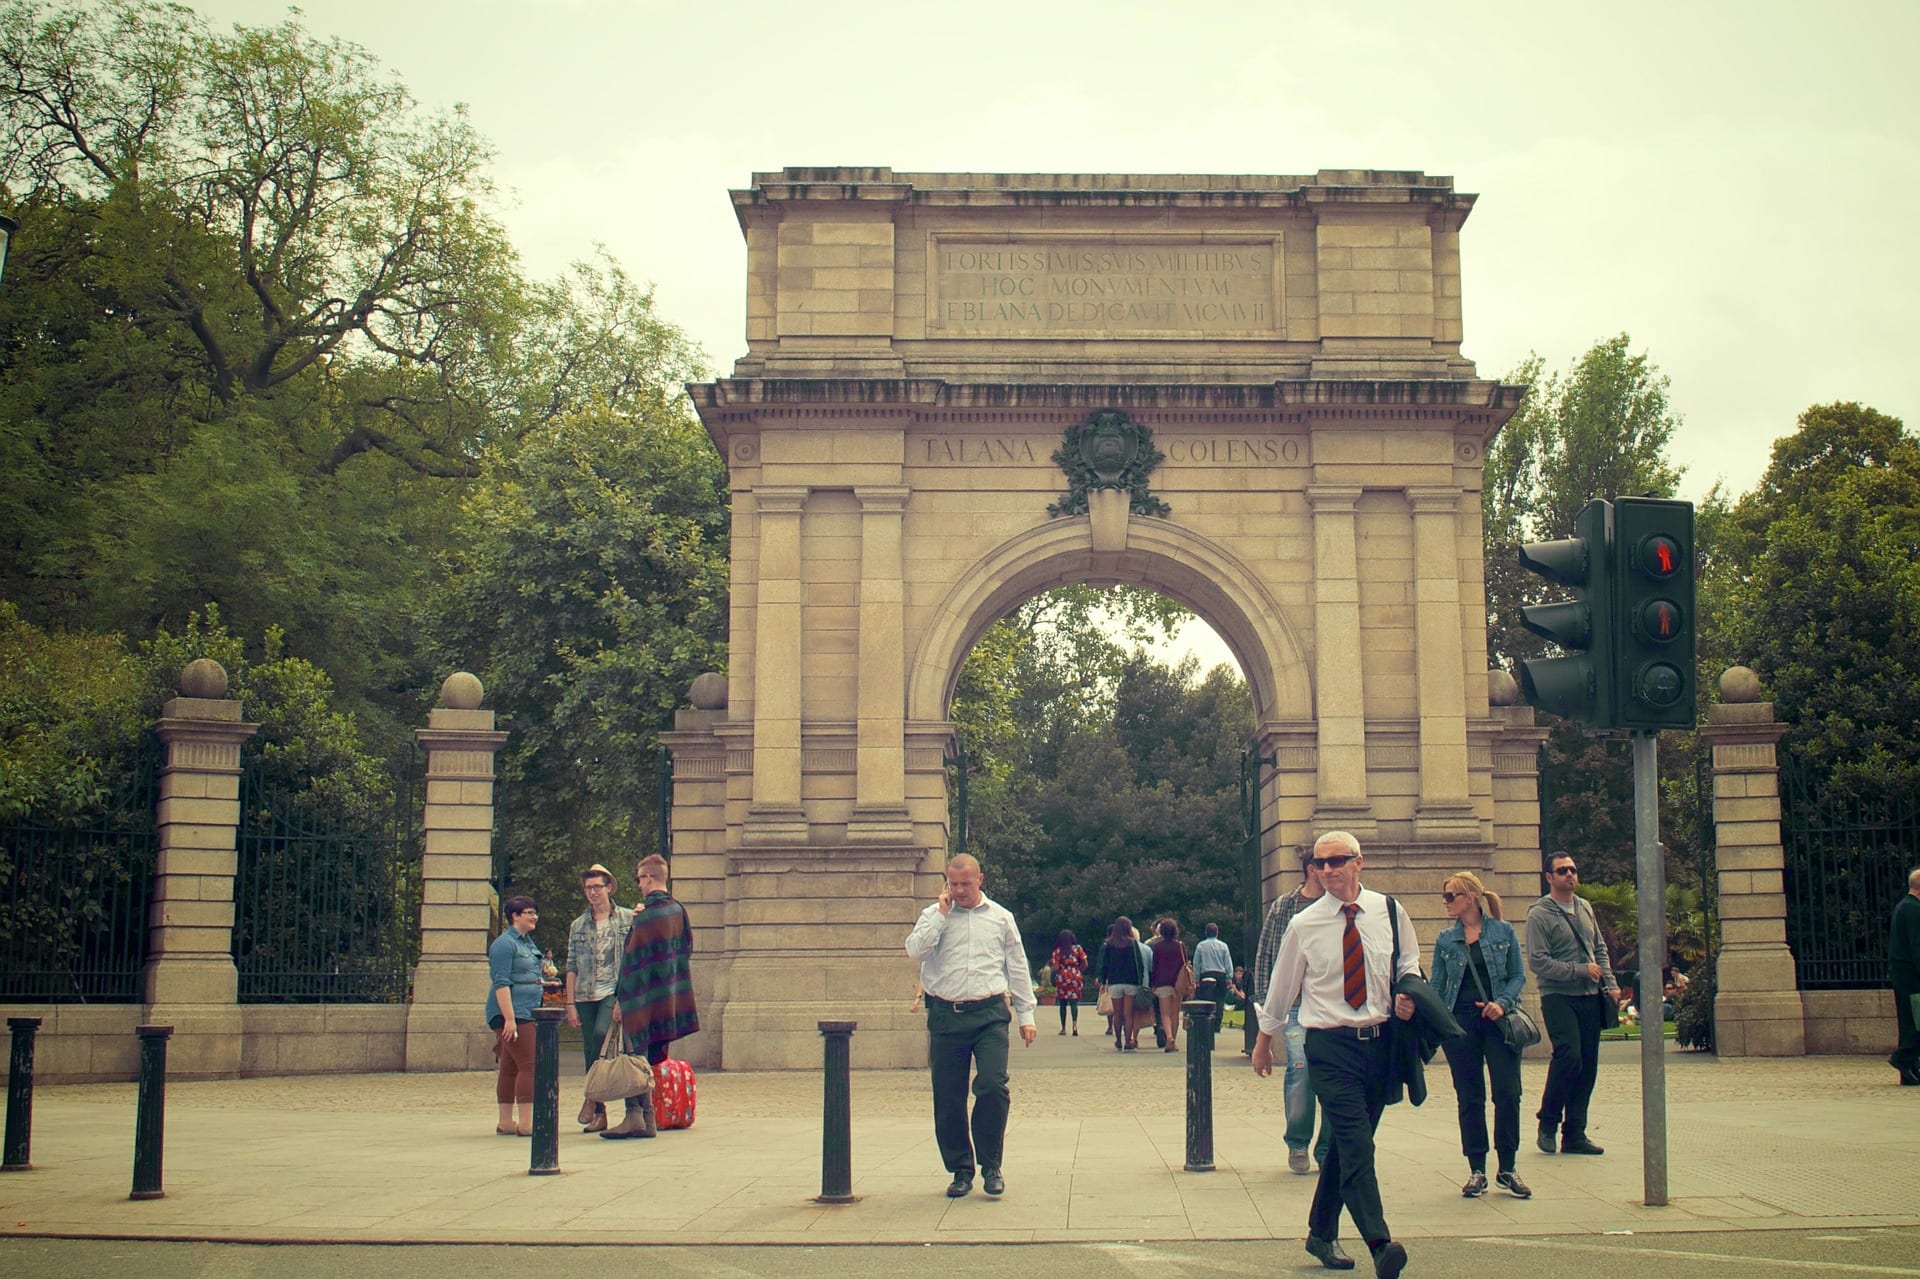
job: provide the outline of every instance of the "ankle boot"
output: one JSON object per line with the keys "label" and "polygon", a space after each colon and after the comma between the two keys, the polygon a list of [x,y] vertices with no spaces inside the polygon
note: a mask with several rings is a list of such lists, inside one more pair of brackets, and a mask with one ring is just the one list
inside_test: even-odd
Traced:
{"label": "ankle boot", "polygon": [[584,1127],[592,1123],[594,1117],[598,1110],[597,1104],[590,1100],[586,1100],[583,1104],[576,1119],[576,1123]]}
{"label": "ankle boot", "polygon": [[641,1110],[637,1108],[628,1110],[620,1124],[608,1128],[599,1134],[604,1139],[618,1140],[636,1137],[650,1137],[655,1135],[647,1115]]}
{"label": "ankle boot", "polygon": [[650,1138],[657,1136],[658,1132],[656,1117],[650,1094],[639,1097],[639,1112],[642,1117],[644,1129],[639,1136]]}

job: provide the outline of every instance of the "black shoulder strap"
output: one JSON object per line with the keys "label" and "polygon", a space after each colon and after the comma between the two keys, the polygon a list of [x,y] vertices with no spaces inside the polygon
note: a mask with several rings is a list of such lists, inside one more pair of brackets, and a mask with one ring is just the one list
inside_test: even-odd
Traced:
{"label": "black shoulder strap", "polygon": [[1397,979],[1398,973],[1398,961],[1400,950],[1400,939],[1398,925],[1398,917],[1399,911],[1395,899],[1390,895],[1385,898],[1392,938],[1392,960],[1387,983],[1390,992]]}

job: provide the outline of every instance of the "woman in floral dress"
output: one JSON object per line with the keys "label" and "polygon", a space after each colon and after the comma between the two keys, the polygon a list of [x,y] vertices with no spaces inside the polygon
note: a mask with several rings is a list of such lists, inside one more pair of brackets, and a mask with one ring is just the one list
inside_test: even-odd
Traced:
{"label": "woman in floral dress", "polygon": [[1077,1036],[1078,1003],[1082,995],[1084,978],[1088,957],[1072,930],[1062,930],[1058,935],[1051,960],[1056,1003],[1058,1007],[1061,1026],[1060,1035],[1068,1034],[1069,1009],[1072,1017],[1072,1035]]}

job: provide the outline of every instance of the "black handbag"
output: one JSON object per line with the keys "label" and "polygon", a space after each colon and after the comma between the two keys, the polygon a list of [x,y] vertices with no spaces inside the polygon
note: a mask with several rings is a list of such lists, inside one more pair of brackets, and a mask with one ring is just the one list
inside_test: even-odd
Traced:
{"label": "black handbag", "polygon": [[[1503,1014],[1497,1023],[1503,1038],[1509,1048],[1518,1053],[1541,1041],[1542,1035],[1537,1023],[1524,1009],[1517,1005],[1503,1010]],[[1485,1002],[1494,1002],[1485,982],[1469,958],[1467,968]]]}

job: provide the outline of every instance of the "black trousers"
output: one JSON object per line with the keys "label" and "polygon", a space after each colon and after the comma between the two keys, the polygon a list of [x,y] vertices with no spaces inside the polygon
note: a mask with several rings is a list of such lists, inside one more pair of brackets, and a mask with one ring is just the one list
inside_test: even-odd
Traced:
{"label": "black trousers", "polygon": [[1920,988],[1919,984],[1895,978],[1893,982],[1899,1039],[1895,1052],[1889,1058],[1896,1067],[1920,1065],[1920,1032],[1916,1031],[1913,1004],[1913,997]]}
{"label": "black trousers", "polygon": [[[1010,1105],[1008,1082],[1009,1026],[1013,1017],[1006,999],[995,998],[960,1012],[929,997],[927,1004],[930,1061],[936,1141],[946,1168],[951,1172],[971,1172],[980,1167],[999,1167],[1002,1162],[1005,1129]],[[971,1124],[968,1115],[969,1075],[973,1100]]]}
{"label": "black trousers", "polygon": [[1601,1000],[1612,997],[1604,992],[1579,996],[1542,994],[1542,1012],[1546,1032],[1552,1043],[1552,1054],[1537,1119],[1542,1129],[1559,1126],[1563,1140],[1586,1137],[1589,1103],[1597,1077],[1597,1055],[1602,1022]]}
{"label": "black trousers", "polygon": [[1305,1039],[1310,1085],[1332,1134],[1331,1147],[1323,1158],[1308,1220],[1309,1234],[1327,1240],[1337,1239],[1341,1211],[1344,1206],[1370,1250],[1391,1239],[1382,1208],[1376,1176],[1374,1135],[1385,1105],[1389,1061],[1388,1038],[1358,1040],[1343,1032],[1308,1028]]}
{"label": "black trousers", "polygon": [[1441,1041],[1451,1073],[1457,1101],[1463,1152],[1474,1167],[1483,1169],[1489,1143],[1485,1106],[1490,1079],[1495,1113],[1493,1143],[1502,1168],[1512,1168],[1520,1140],[1519,1107],[1521,1090],[1520,1055],[1507,1045],[1497,1022],[1455,1010],[1468,1034],[1461,1039]]}
{"label": "black trousers", "polygon": [[1213,1021],[1216,1032],[1219,1028],[1224,1007],[1227,982],[1226,974],[1210,971],[1199,976],[1192,999],[1211,1002],[1215,1005]]}

